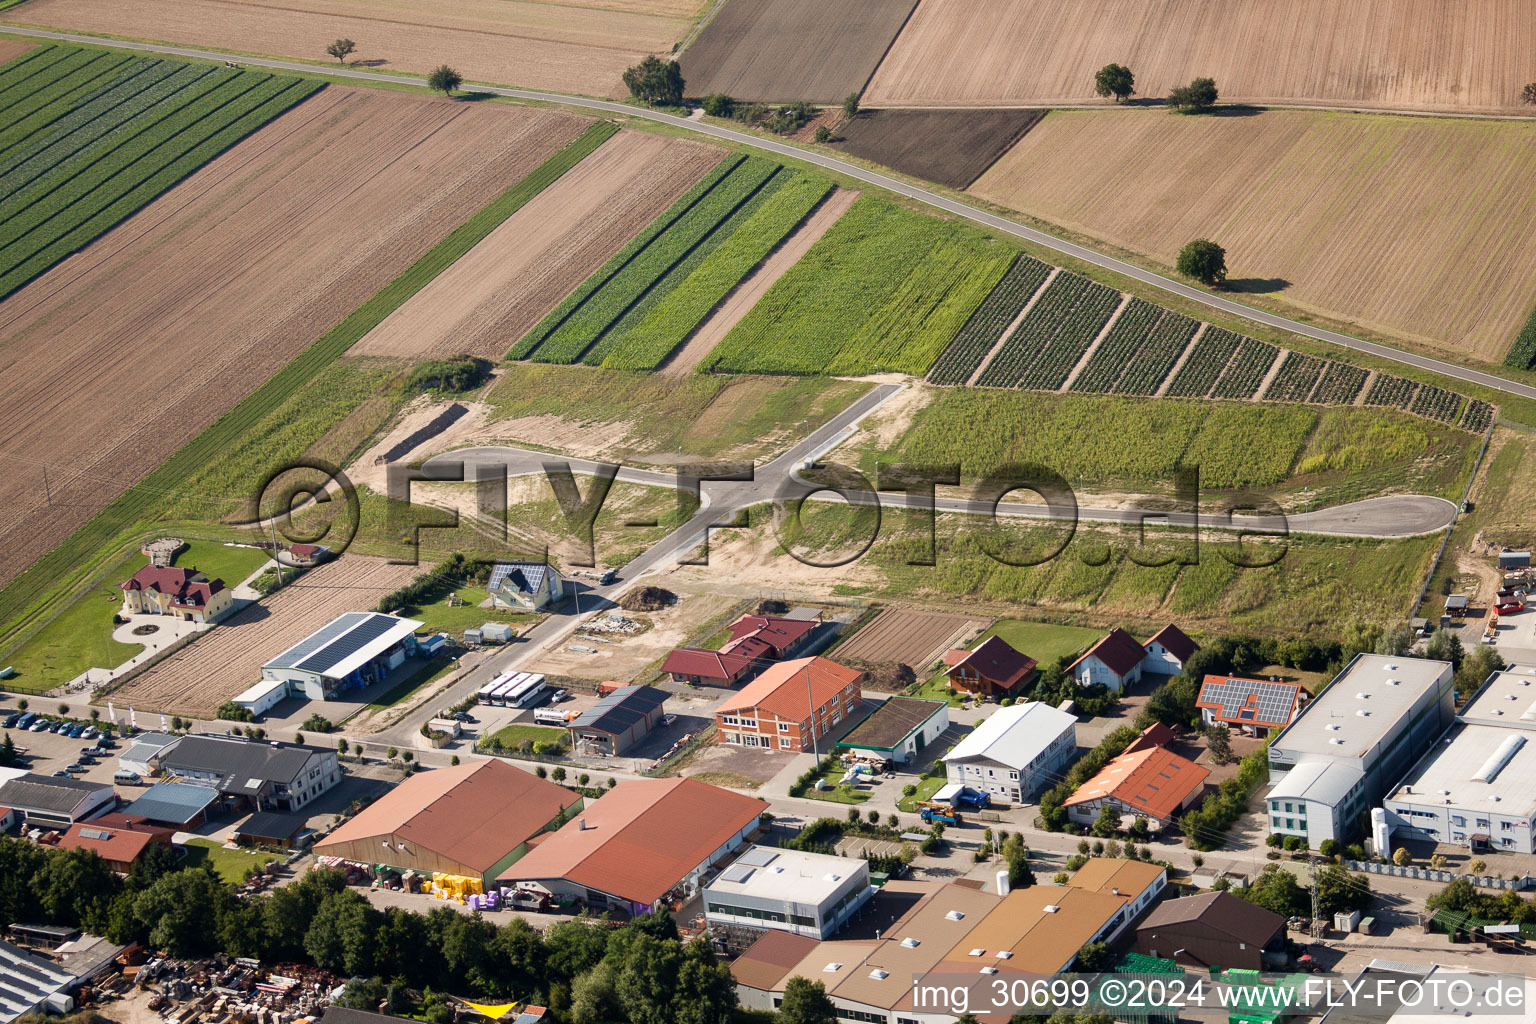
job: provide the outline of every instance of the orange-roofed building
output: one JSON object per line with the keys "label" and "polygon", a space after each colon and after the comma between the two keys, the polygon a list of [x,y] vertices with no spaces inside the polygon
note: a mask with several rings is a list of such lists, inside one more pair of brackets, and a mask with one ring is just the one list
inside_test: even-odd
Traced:
{"label": "orange-roofed building", "polygon": [[798,752],[813,750],[812,721],[817,742],[861,706],[863,673],[818,656],[776,663],[715,710],[721,743]]}
{"label": "orange-roofed building", "polygon": [[401,871],[438,872],[480,878],[484,884],[528,852],[532,838],[582,810],[581,796],[505,762],[493,759],[415,773],[315,845],[315,853],[365,864],[384,864]]}
{"label": "orange-roofed building", "polygon": [[762,801],[687,778],[624,780],[498,875],[502,883],[535,888],[600,909],[617,908],[633,914],[647,913],[661,905],[670,892],[697,893],[702,874],[740,848],[756,830],[766,806]]}
{"label": "orange-roofed building", "polygon": [[88,821],[76,823],[65,832],[58,845],[61,850],[80,849],[95,852],[118,874],[128,874],[151,845],[169,846],[174,830],[149,824],[143,817],[114,813],[110,813]]}
{"label": "orange-roofed building", "polygon": [[1072,820],[1092,824],[1107,803],[1123,816],[1145,816],[1153,829],[1161,829],[1200,799],[1210,771],[1158,746],[1119,755],[1063,802]]}

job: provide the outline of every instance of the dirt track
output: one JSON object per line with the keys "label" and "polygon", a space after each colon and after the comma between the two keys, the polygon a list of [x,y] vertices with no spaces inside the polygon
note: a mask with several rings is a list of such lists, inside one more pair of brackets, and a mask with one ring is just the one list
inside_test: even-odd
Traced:
{"label": "dirt track", "polygon": [[6,14],[19,23],[325,61],[327,44],[340,37],[352,38],[359,46],[352,60],[400,71],[424,73],[446,61],[469,80],[599,95],[616,95],[623,70],[651,52],[664,53],[686,35],[697,3],[687,0],[630,0],[579,6],[511,0],[456,0],[451,4],[424,4],[414,0],[112,0],[35,0]]}
{"label": "dirt track", "polygon": [[717,147],[623,130],[501,224],[467,254],[357,343],[350,353],[421,358],[468,353],[497,361],[567,294],[600,267],[638,231],[685,192],[724,154]]}
{"label": "dirt track", "polygon": [[259,604],[251,605],[111,693],[116,705],[210,719],[221,704],[258,682],[263,664],[346,611],[370,611],[381,597],[399,588],[417,574],[419,567],[391,564],[385,560],[347,553],[334,562],[316,568]]}
{"label": "dirt track", "polygon": [[1197,76],[1214,77],[1224,99],[1470,112],[1519,109],[1521,87],[1533,77],[1529,54],[1536,48],[1536,16],[1527,0],[1235,0],[1105,0],[1067,5],[1053,0],[923,0],[874,77],[863,101],[868,105],[908,106],[1095,102],[1093,75],[1100,66],[1115,60],[1133,69],[1138,96],[1160,97]]}
{"label": "dirt track", "polygon": [[[0,582],[10,579],[240,400],[469,216],[585,128],[585,120],[562,114],[331,87],[215,160],[127,222],[0,304],[0,523]],[[45,459],[51,506],[42,486]]]}

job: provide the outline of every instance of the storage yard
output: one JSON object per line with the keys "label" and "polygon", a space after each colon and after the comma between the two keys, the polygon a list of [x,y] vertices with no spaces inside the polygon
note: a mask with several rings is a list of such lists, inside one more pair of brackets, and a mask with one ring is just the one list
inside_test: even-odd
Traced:
{"label": "storage yard", "polygon": [[6,14],[19,23],[126,37],[324,61],[328,44],[339,36],[354,39],[361,45],[354,59],[393,71],[425,74],[446,59],[470,80],[492,81],[531,88],[608,95],[620,89],[621,72],[649,52],[664,52],[683,39],[700,5],[686,0],[623,0],[578,6],[502,0],[468,0],[450,5],[425,5],[407,0],[264,0],[132,0],[104,5],[87,0],[40,0]]}
{"label": "storage yard", "polygon": [[1435,111],[1511,111],[1519,108],[1521,87],[1532,77],[1528,56],[1536,44],[1536,24],[1522,0],[1491,0],[1470,5],[1458,0],[1363,0],[1345,5],[1327,0],[1158,0],[1115,0],[1065,7],[1050,0],[1000,0],[982,5],[969,0],[923,0],[872,79],[864,101],[872,105],[965,106],[1094,102],[1093,73],[1112,60],[1134,68],[1138,96],[1160,97],[1197,76],[1208,75],[1219,81],[1223,100],[1308,103]]}
{"label": "storage yard", "polygon": [[351,553],[308,572],[267,599],[236,613],[219,626],[136,676],[111,694],[116,706],[212,718],[217,708],[261,678],[261,666],[343,612],[372,610],[380,598],[404,585],[420,571],[416,566],[390,564],[384,560]]}
{"label": "storage yard", "polygon": [[[1270,301],[1440,350],[1441,355],[1499,362],[1515,339],[1536,295],[1536,219],[1526,185],[1536,173],[1536,126],[1528,122],[1434,119],[1275,110],[1239,117],[1169,117],[1153,111],[1053,111],[970,188],[978,196],[1171,265],[1180,247],[1194,237],[1220,238],[1227,251],[1232,288],[1266,294]],[[1460,190],[1466,195],[1454,203],[1443,198]]]}

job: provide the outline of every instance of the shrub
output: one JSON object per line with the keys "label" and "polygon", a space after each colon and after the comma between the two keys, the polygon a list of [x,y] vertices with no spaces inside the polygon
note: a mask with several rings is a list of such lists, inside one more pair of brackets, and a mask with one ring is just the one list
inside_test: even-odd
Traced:
{"label": "shrub", "polygon": [[487,377],[492,364],[487,360],[465,355],[460,355],[447,360],[437,360],[418,364],[407,377],[404,386],[407,391],[461,393],[479,387]]}
{"label": "shrub", "polygon": [[735,101],[728,95],[716,92],[704,96],[701,101],[701,106],[706,114],[717,117],[726,118],[731,117],[735,108]]}
{"label": "shrub", "polygon": [[247,708],[232,701],[227,701],[216,710],[216,717],[221,720],[245,722],[255,722],[255,715]]}
{"label": "shrub", "polygon": [[336,727],[330,720],[316,713],[312,713],[301,725],[301,730],[323,733],[328,733],[334,731]]}

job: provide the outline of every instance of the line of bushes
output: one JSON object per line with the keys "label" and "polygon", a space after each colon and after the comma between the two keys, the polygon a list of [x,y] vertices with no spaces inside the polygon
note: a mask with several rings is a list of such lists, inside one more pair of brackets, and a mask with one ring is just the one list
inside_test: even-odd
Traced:
{"label": "line of bushes", "polygon": [[470,581],[484,578],[489,571],[491,560],[480,558],[468,558],[460,552],[455,552],[428,572],[416,577],[396,590],[382,597],[376,605],[376,611],[387,614],[421,606]]}
{"label": "line of bushes", "polygon": [[1524,370],[1536,367],[1536,309],[1534,309],[1505,359],[1505,364],[1513,368]]}

